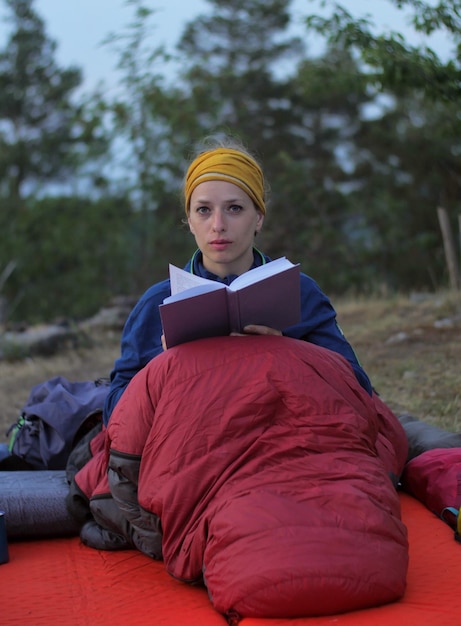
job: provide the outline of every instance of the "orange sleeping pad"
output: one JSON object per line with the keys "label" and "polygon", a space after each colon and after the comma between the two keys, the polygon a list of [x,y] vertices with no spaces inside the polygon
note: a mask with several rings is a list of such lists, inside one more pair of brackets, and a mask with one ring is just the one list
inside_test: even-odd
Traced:
{"label": "orange sleeping pad", "polygon": [[[97,551],[82,545],[77,537],[22,541],[11,541],[9,545],[10,562],[0,566],[0,623],[4,626],[28,624],[35,626],[106,626],[122,625],[189,626],[225,626],[227,620],[213,609],[203,588],[192,587],[173,579],[165,572],[163,565],[136,551],[107,552]],[[286,619],[266,619],[244,618],[239,626],[397,626],[401,625],[436,626],[448,623],[459,623],[461,612],[461,545],[454,540],[453,531],[415,499],[401,493],[402,514],[409,531],[410,559],[407,590],[403,600],[389,605],[330,617]]]}

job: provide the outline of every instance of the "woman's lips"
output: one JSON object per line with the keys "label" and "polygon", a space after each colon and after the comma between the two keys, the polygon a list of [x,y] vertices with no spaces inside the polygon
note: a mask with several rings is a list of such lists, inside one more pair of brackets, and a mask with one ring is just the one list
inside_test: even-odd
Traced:
{"label": "woman's lips", "polygon": [[217,250],[223,250],[230,246],[232,242],[228,240],[212,240],[209,245],[214,249]]}

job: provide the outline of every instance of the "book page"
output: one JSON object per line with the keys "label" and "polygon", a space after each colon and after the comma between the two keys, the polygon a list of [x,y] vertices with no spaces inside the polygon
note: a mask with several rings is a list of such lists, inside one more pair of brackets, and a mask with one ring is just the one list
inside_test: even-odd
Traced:
{"label": "book page", "polygon": [[170,264],[169,267],[169,271],[171,287],[171,294],[174,295],[183,291],[199,285],[213,283],[213,281],[200,277]]}
{"label": "book page", "polygon": [[213,281],[207,281],[207,284],[198,284],[192,287],[190,287],[169,296],[163,300],[163,304],[166,304],[192,298],[197,296],[214,291],[226,289],[226,286],[220,283]]}
{"label": "book page", "polygon": [[252,269],[239,276],[233,281],[229,287],[230,290],[235,291],[253,284],[259,282],[259,281],[284,271],[295,266],[286,257],[282,257]]}

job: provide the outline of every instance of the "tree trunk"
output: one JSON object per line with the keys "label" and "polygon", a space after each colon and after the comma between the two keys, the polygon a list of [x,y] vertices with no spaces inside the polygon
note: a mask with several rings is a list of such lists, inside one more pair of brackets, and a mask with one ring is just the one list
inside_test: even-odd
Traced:
{"label": "tree trunk", "polygon": [[458,290],[461,284],[459,266],[455,246],[454,239],[446,209],[439,207],[437,208],[439,223],[441,228],[444,248],[449,276],[450,286],[451,289]]}

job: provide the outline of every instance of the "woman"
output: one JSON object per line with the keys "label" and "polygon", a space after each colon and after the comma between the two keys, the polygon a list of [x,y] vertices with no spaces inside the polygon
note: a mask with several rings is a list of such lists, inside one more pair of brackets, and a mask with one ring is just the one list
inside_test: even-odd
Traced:
{"label": "woman", "polygon": [[[184,183],[185,209],[190,232],[194,235],[198,249],[184,269],[199,276],[229,284],[239,275],[272,260],[254,247],[255,238],[262,229],[266,212],[264,175],[257,161],[242,147],[229,142],[200,152],[189,166]],[[141,298],[128,318],[122,337],[120,358],[116,362],[111,375],[111,387],[104,410],[104,423],[107,424],[114,408],[131,379],[152,359],[164,351],[159,306],[171,293],[169,279],[150,287]],[[336,321],[336,313],[329,300],[310,276],[301,273],[301,321],[281,332],[265,326],[252,325],[245,328],[245,333],[255,335],[281,335],[307,341],[334,351],[345,357],[352,367],[360,384],[371,394],[371,383]]]}
{"label": "woman", "polygon": [[[71,488],[70,511],[83,502],[81,541],[97,549],[135,548],[154,559],[162,559],[166,570],[174,579],[206,586],[212,605],[235,625],[242,617],[289,617],[329,615],[395,601],[404,594],[408,561],[408,544],[395,485],[407,455],[405,436],[398,420],[370,390],[370,383],[338,327],[332,305],[310,277],[301,275],[302,322],[281,332],[265,326],[245,326],[243,336],[205,338],[163,350],[158,307],[171,290],[168,281],[152,286],[141,299],[128,320],[123,337],[121,358],[116,362],[106,414],[107,427],[91,443],[92,458],[76,475]],[[271,260],[253,247],[265,217],[264,185],[261,170],[253,158],[240,149],[220,147],[202,153],[191,163],[185,182],[185,207],[189,226],[199,249],[185,268],[199,275],[228,283],[251,268]]]}

